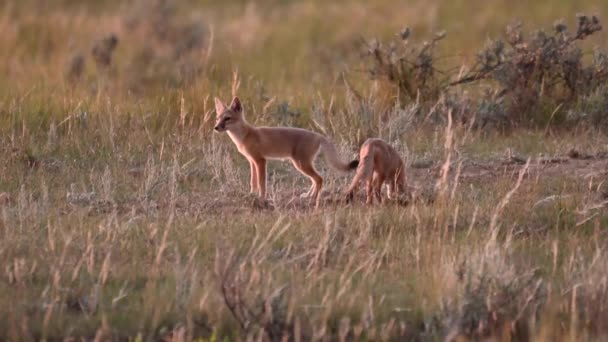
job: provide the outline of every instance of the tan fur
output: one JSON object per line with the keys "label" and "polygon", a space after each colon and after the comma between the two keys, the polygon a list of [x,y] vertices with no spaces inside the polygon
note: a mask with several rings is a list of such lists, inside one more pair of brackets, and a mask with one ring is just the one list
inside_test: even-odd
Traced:
{"label": "tan fur", "polygon": [[366,182],[367,198],[367,204],[372,204],[374,195],[382,203],[381,190],[382,185],[386,182],[389,188],[389,200],[393,196],[398,197],[406,192],[406,179],[404,162],[395,149],[381,139],[372,138],[366,140],[360,149],[359,158],[360,162],[353,180],[347,190],[347,200],[351,201],[360,183]]}
{"label": "tan fur", "polygon": [[257,192],[263,200],[266,196],[266,160],[271,159],[289,159],[296,169],[312,180],[312,187],[308,193],[314,200],[317,207],[319,203],[319,196],[323,183],[323,179],[314,168],[314,161],[319,150],[323,153],[328,164],[337,170],[345,172],[356,168],[358,162],[345,163],[340,160],[334,146],[326,137],[314,132],[299,128],[277,127],[254,127],[247,122],[242,113],[242,105],[236,96],[229,107],[225,106],[219,99],[215,98],[217,116],[215,130],[219,132],[226,131],[242,155],[246,157],[250,164],[250,178],[251,192]]}

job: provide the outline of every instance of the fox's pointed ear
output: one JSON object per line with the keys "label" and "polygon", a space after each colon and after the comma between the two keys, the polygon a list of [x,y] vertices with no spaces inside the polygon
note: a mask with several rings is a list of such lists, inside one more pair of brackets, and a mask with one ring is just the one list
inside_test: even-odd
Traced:
{"label": "fox's pointed ear", "polygon": [[230,104],[230,109],[235,112],[241,112],[242,110],[242,106],[241,102],[238,97],[235,96],[232,101],[231,106]]}
{"label": "fox's pointed ear", "polygon": [[226,108],[225,106],[219,98],[215,97],[215,101],[216,113],[217,116],[221,115],[224,111],[225,113]]}

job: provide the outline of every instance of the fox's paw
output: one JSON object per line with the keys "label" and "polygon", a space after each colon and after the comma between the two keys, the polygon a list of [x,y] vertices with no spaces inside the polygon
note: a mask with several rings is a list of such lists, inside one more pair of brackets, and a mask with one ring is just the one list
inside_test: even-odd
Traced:
{"label": "fox's paw", "polygon": [[305,199],[310,198],[311,195],[310,192],[306,192],[299,195],[300,200],[301,199]]}
{"label": "fox's paw", "polygon": [[313,195],[314,191],[314,187],[311,187],[308,191],[304,193],[299,196],[301,199],[305,199],[309,198]]}

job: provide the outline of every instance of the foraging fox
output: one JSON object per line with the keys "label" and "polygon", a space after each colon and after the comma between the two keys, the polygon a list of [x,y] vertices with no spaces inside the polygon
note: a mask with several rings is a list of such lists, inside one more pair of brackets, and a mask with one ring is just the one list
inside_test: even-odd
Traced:
{"label": "foraging fox", "polygon": [[402,159],[394,148],[382,140],[375,138],[370,138],[365,141],[360,150],[359,159],[360,161],[354,178],[346,192],[348,202],[352,201],[354,194],[360,183],[366,182],[367,198],[366,204],[372,204],[374,195],[376,196],[379,202],[382,202],[381,193],[381,188],[384,182],[388,183],[389,191],[389,199],[391,199],[393,194],[398,199],[400,195],[404,195],[406,190],[406,183],[405,166]]}
{"label": "foraging fox", "polygon": [[323,183],[323,179],[315,169],[313,164],[318,152],[322,151],[328,164],[337,170],[346,172],[357,168],[359,160],[354,160],[349,163],[341,162],[334,146],[326,137],[314,132],[299,128],[277,127],[254,127],[245,120],[241,103],[237,96],[233,98],[231,106],[227,107],[216,97],[215,102],[217,117],[214,129],[218,132],[226,131],[242,155],[246,157],[250,164],[250,178],[251,192],[258,192],[261,199],[264,200],[266,195],[266,159],[289,159],[297,170],[306,176],[312,181],[312,186],[306,194],[314,199],[316,208],[319,204],[319,196]]}

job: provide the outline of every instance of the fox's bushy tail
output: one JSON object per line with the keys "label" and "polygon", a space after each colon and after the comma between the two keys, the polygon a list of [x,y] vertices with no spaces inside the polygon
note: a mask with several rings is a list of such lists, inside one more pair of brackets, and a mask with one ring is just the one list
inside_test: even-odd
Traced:
{"label": "fox's bushy tail", "polygon": [[339,157],[336,149],[334,145],[328,139],[323,139],[320,146],[325,159],[330,166],[335,169],[339,171],[348,172],[356,169],[359,164],[359,160],[354,160],[350,162],[343,162]]}

